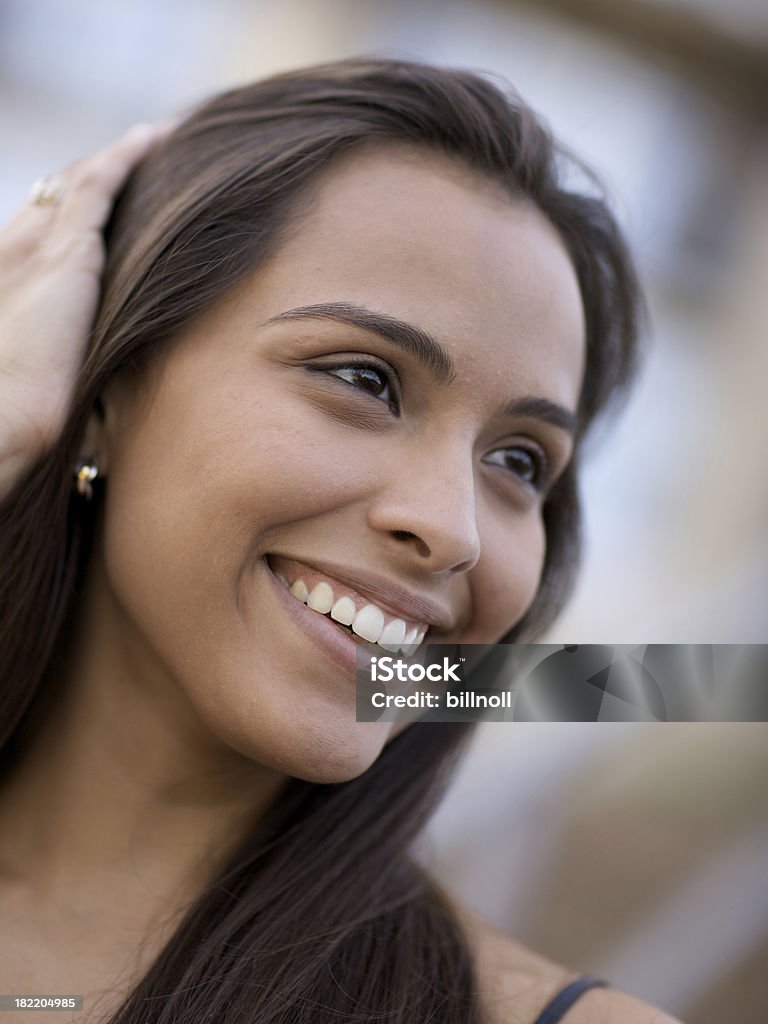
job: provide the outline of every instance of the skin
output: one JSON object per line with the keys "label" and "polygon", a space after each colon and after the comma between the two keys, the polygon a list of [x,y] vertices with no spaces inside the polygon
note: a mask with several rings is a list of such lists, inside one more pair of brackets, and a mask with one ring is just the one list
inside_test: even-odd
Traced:
{"label": "skin", "polygon": [[55,442],[65,421],[72,392],[98,302],[105,255],[101,231],[112,207],[113,197],[133,166],[172,129],[171,123],[135,126],[118,140],[86,158],[73,163],[52,179],[60,192],[59,202],[41,205],[27,202],[0,234],[0,501],[12,488],[26,469]]}
{"label": "skin", "polygon": [[[140,380],[115,377],[103,393],[104,416],[92,416],[81,454],[96,454],[106,483],[105,506],[77,623],[62,668],[62,696],[39,737],[0,794],[0,871],[16,901],[19,927],[54,898],[78,909],[85,950],[109,898],[117,925],[141,934],[161,909],[177,908],[206,879],[225,850],[220,837],[238,835],[292,775],[321,782],[348,780],[369,768],[397,727],[389,723],[356,723],[352,683],[309,642],[277,601],[262,556],[273,551],[302,561],[317,557],[372,571],[438,602],[450,612],[451,625],[439,639],[488,643],[500,639],[529,607],[537,591],[545,550],[541,493],[527,481],[520,446],[547,452],[554,482],[571,457],[571,438],[564,429],[529,417],[498,417],[498,407],[522,395],[542,396],[574,411],[585,366],[584,322],[575,273],[557,233],[538,210],[441,156],[398,147],[355,153],[338,162],[318,181],[311,202],[273,258],[166,346],[158,363]],[[437,382],[421,364],[375,334],[326,319],[266,321],[288,310],[323,302],[355,303],[427,329],[447,350],[457,368],[451,383]],[[309,372],[362,359],[396,371],[403,389],[401,414],[343,372]],[[52,955],[65,934],[50,930]]]}

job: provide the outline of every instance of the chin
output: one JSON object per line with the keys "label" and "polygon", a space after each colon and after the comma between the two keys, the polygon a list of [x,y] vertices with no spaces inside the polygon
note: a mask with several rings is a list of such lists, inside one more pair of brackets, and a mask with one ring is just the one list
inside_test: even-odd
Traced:
{"label": "chin", "polygon": [[353,729],[345,736],[340,738],[339,733],[322,735],[314,729],[310,735],[291,745],[284,760],[286,767],[282,769],[285,773],[308,782],[324,784],[336,784],[349,781],[365,773],[377,760],[385,745],[389,728],[384,732],[381,723],[353,723]]}
{"label": "chin", "polygon": [[275,760],[269,767],[287,776],[311,783],[330,785],[348,782],[364,774],[376,761],[381,751],[380,750],[373,756],[350,752],[346,756],[339,752],[317,752],[300,757],[287,755],[283,758]]}
{"label": "chin", "polygon": [[264,730],[244,732],[242,719],[233,730],[230,723],[209,722],[209,726],[230,749],[244,756],[256,767],[313,783],[336,784],[352,780],[367,771],[379,757],[393,729],[393,723],[349,721],[348,713],[344,715],[316,715],[312,720],[293,718],[289,722],[272,719]]}

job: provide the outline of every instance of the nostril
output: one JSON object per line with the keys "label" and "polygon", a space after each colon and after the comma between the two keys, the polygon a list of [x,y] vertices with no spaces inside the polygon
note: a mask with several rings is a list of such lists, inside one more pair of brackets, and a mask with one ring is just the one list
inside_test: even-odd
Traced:
{"label": "nostril", "polygon": [[406,541],[415,540],[417,543],[417,548],[422,556],[426,558],[430,557],[431,553],[429,546],[414,533],[409,531],[401,530],[392,530],[391,534],[396,540]]}

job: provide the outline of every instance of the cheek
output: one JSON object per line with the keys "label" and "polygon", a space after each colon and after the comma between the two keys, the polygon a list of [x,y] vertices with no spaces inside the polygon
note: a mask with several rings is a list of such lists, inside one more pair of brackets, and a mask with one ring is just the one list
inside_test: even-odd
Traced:
{"label": "cheek", "polygon": [[262,401],[237,402],[209,389],[198,388],[195,404],[160,402],[124,443],[118,444],[111,462],[107,490],[107,545],[124,572],[141,563],[143,571],[152,571],[161,587],[163,574],[180,572],[190,579],[199,567],[210,588],[226,570],[236,572],[253,542],[265,530],[314,515],[319,507],[339,500],[339,449],[278,406],[274,395],[256,395]]}
{"label": "cheek", "polygon": [[484,634],[474,642],[496,642],[523,617],[531,605],[538,591],[546,552],[546,538],[544,525],[539,516],[532,513],[530,520],[515,530],[507,530],[503,536],[500,530],[493,544],[486,547],[488,554],[479,561],[474,573],[473,585],[477,610],[473,629]]}
{"label": "cheek", "polygon": [[347,692],[322,676],[317,686],[311,673],[299,671],[272,632],[274,621],[254,613],[256,598],[264,595],[260,576],[250,574],[261,539],[287,523],[318,514],[318,504],[330,505],[332,491],[319,492],[324,469],[315,459],[316,449],[300,429],[264,426],[258,437],[253,430],[239,432],[220,420],[215,431],[183,430],[179,417],[174,430],[166,417],[151,417],[118,449],[110,463],[100,553],[109,599],[104,619],[114,643],[110,654],[128,677],[140,674],[171,707],[175,720],[189,725],[196,738],[201,720],[209,737],[261,764],[319,782],[338,782],[354,777],[374,762],[386,737],[379,725],[363,731],[344,711]]}
{"label": "cheek", "polygon": [[202,657],[204,640],[213,640],[232,626],[236,583],[253,535],[253,515],[272,476],[256,456],[258,409],[247,410],[228,393],[227,380],[208,377],[208,388],[181,363],[166,373],[149,409],[130,410],[116,424],[110,443],[103,536],[103,558],[107,582],[129,620],[150,639],[153,648],[173,658]]}
{"label": "cheek", "polygon": [[143,417],[135,417],[115,431],[107,481],[102,553],[108,585],[128,619],[173,670],[194,660],[198,665],[219,663],[242,642],[242,608],[247,605],[262,553],[285,546],[285,539],[311,530],[316,537],[375,486],[380,466],[372,454],[377,437],[341,449],[339,426],[277,388],[254,389],[245,400],[225,379],[212,381],[207,388],[179,372],[169,376],[167,385]]}
{"label": "cheek", "polygon": [[110,465],[104,513],[103,556],[107,582],[119,605],[142,634],[150,637],[154,649],[197,649],[202,631],[215,625],[216,610],[222,608],[227,576],[223,571],[238,542],[230,521],[215,516],[221,477],[208,472],[210,466],[170,431],[165,435],[163,445],[154,444],[156,436],[149,430],[136,434]]}

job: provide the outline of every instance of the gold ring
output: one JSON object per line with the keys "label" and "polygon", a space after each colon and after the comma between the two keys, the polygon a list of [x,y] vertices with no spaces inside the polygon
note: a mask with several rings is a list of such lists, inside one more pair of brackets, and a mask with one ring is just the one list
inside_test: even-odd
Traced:
{"label": "gold ring", "polygon": [[55,177],[49,176],[44,176],[36,180],[32,185],[29,194],[29,200],[32,204],[41,206],[56,205],[60,202],[63,196],[63,191],[60,184]]}

